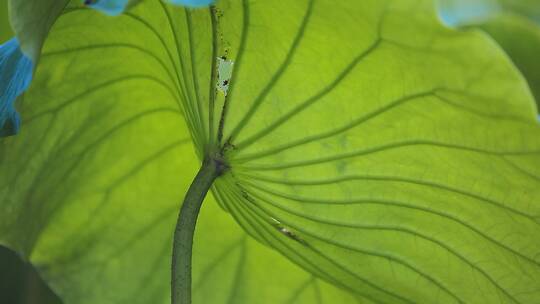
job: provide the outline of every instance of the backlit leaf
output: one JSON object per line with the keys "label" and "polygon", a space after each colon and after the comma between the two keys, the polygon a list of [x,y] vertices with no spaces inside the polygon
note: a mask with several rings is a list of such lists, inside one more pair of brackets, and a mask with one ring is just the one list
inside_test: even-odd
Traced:
{"label": "backlit leaf", "polygon": [[[25,126],[20,135],[0,143],[0,196],[1,204],[0,240],[30,258],[67,303],[168,303],[171,238],[180,203],[203,155],[221,148],[231,169],[217,180],[212,191],[221,208],[209,196],[198,224],[194,253],[196,303],[499,303],[536,303],[540,301],[540,131],[533,99],[525,81],[498,46],[478,31],[456,31],[439,24],[432,1],[334,1],[326,0],[274,1],[218,0],[215,9],[189,10],[150,0],[113,19],[74,3],[64,11],[47,40],[35,80],[21,110]],[[217,75],[223,61],[233,67],[229,78]],[[272,248],[303,268],[298,268],[269,248]],[[229,80],[227,91],[217,80]],[[240,230],[224,210],[244,229]]]}

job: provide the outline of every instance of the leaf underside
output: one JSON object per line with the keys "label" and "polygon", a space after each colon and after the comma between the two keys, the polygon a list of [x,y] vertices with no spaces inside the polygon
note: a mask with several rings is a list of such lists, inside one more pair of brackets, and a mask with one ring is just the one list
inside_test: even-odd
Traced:
{"label": "leaf underside", "polygon": [[535,98],[538,108],[540,104],[540,63],[536,59],[537,55],[540,51],[540,25],[532,22],[520,16],[512,14],[505,14],[489,20],[479,26],[498,42],[520,70],[527,81]]}
{"label": "leaf underside", "polygon": [[536,100],[537,106],[540,105],[540,71],[536,57],[540,50],[540,0],[511,1],[507,0],[438,0],[438,9],[442,19],[451,25],[467,28],[477,27],[483,30],[493,38],[504,50],[521,72],[526,79]]}
{"label": "leaf underside", "polygon": [[[247,1],[218,1],[214,27],[210,9],[188,10],[148,0],[122,16],[110,18],[74,3],[67,7],[48,37],[32,87],[19,107],[24,122],[21,134],[0,144],[0,201],[0,240],[27,256],[67,303],[167,303],[172,233],[180,201],[196,171],[200,159],[212,146],[227,147],[225,156],[232,169],[216,181],[212,191],[222,209],[209,197],[198,222],[194,253],[194,302],[201,303],[536,303],[540,301],[540,127],[536,122],[534,102],[524,81],[500,49],[480,32],[447,30],[436,20],[432,1],[341,1],[320,0],[251,2]],[[226,56],[235,63],[226,98],[212,80],[212,70],[218,56]]]}

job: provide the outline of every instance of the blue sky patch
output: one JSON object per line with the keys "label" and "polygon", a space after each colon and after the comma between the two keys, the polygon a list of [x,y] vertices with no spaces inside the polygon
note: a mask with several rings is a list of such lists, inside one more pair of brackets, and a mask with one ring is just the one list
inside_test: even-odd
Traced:
{"label": "blue sky patch", "polygon": [[129,1],[130,0],[85,0],[84,3],[90,7],[103,12],[108,15],[115,16],[120,15],[125,9]]}
{"label": "blue sky patch", "polygon": [[501,9],[497,2],[485,0],[448,0],[438,2],[438,14],[443,23],[449,26],[456,26],[465,25],[477,21],[486,19],[500,12]]}
{"label": "blue sky patch", "polygon": [[173,4],[186,6],[191,7],[200,7],[209,5],[213,3],[215,1],[213,0],[169,0],[169,2]]}
{"label": "blue sky patch", "polygon": [[33,64],[30,58],[23,54],[19,46],[17,39],[13,38],[0,46],[0,137],[13,135],[18,132],[20,125],[20,121],[19,114],[15,111],[14,103],[18,96],[22,94],[29,86],[32,78]]}
{"label": "blue sky patch", "polygon": [[[131,0],[84,0],[84,4],[92,8],[100,11],[108,15],[112,16],[116,16],[121,14],[124,12],[130,1]],[[212,4],[215,0],[168,0],[172,4],[185,6],[192,7],[201,7],[206,6]]]}

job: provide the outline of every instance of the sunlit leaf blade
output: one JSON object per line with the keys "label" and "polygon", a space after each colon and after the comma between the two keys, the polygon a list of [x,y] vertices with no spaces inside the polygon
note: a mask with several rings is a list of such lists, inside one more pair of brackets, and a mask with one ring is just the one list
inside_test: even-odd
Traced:
{"label": "sunlit leaf blade", "polygon": [[280,255],[251,238],[212,200],[206,200],[204,204],[200,220],[197,225],[194,254],[194,303],[304,303],[308,304],[317,303],[329,304],[338,303],[373,303],[353,293],[345,292],[302,270]]}
{"label": "sunlit leaf blade", "polygon": [[232,170],[216,182],[220,201],[257,238],[273,246],[314,273],[382,303],[534,303],[539,301],[540,253],[540,135],[533,101],[526,84],[507,57],[494,43],[478,32],[456,32],[439,25],[431,1],[371,1],[336,3],[332,1],[297,1],[291,4],[235,2],[226,2],[221,31],[225,44],[230,45],[235,67],[229,90],[223,142],[230,146],[227,154]]}
{"label": "sunlit leaf blade", "polygon": [[[7,140],[0,148],[3,169],[0,186],[5,217],[0,222],[0,238],[41,265],[46,278],[68,299],[76,303],[167,302],[168,280],[159,279],[167,276],[172,228],[181,198],[197,167],[189,140],[200,158],[219,141],[231,170],[218,179],[212,193],[246,231],[323,280],[361,296],[360,303],[539,303],[540,251],[540,131],[530,90],[512,63],[495,43],[476,31],[460,32],[445,28],[437,20],[432,1],[343,1],[318,0],[253,2],[240,0],[218,2],[213,19],[209,10],[187,11],[149,1],[115,20],[94,12],[71,7],[58,22],[48,43],[36,81],[22,111],[30,127],[20,138]],[[232,303],[280,303],[283,298],[268,300],[270,294],[294,300],[298,291],[305,303],[312,303],[318,293],[311,276],[285,263],[284,270],[264,262],[250,263],[271,254],[264,246],[265,255],[243,246],[241,232],[229,238],[234,228],[209,228],[203,238],[204,213],[194,251],[197,283],[213,261],[223,270],[214,274],[206,292],[194,291],[197,302],[210,303],[205,296]],[[226,97],[215,85],[218,57],[224,56],[234,67]],[[230,245],[231,257],[248,262],[242,266],[227,264],[226,258],[203,259]],[[209,201],[204,204],[216,212],[206,218],[208,226],[228,217]],[[329,303],[350,303],[349,299],[325,296]],[[233,273],[246,274],[237,282]]]}
{"label": "sunlit leaf blade", "polygon": [[447,25],[469,28],[478,27],[485,31],[500,44],[523,74],[527,80],[538,104],[540,105],[540,75],[538,64],[537,55],[540,51],[540,1],[536,0],[525,1],[481,0],[466,1],[458,0],[439,0],[438,7],[441,18]]}
{"label": "sunlit leaf blade", "polygon": [[[67,9],[48,40],[32,87],[20,108],[25,125],[19,136],[0,141],[0,242],[15,249],[33,262],[47,281],[66,303],[141,303],[169,303],[170,258],[174,225],[181,200],[199,165],[180,105],[183,92],[178,87],[179,56],[175,40],[186,34],[184,23],[170,25],[167,20],[183,20],[186,10],[150,1],[145,5],[120,17],[112,18],[76,4]],[[359,296],[341,290],[315,277],[251,238],[209,196],[198,222],[194,253],[194,303],[288,303],[368,303]],[[200,44],[199,56],[208,62],[203,75],[209,75],[210,56]],[[207,9],[193,14],[193,20],[209,18]]]}
{"label": "sunlit leaf blade", "polygon": [[540,54],[540,25],[518,15],[512,14],[505,14],[491,19],[482,24],[476,25],[484,30],[497,41],[524,75],[534,95],[538,105],[540,105],[540,62],[537,55]]}

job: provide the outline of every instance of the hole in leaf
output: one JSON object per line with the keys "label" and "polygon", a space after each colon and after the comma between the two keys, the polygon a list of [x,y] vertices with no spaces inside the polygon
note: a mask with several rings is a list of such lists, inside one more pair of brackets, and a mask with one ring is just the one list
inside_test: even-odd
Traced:
{"label": "hole in leaf", "polygon": [[222,56],[217,58],[218,62],[218,81],[217,85],[218,89],[224,93],[224,95],[227,95],[228,90],[230,83],[230,79],[232,75],[234,62],[230,60],[227,60],[226,56]]}

